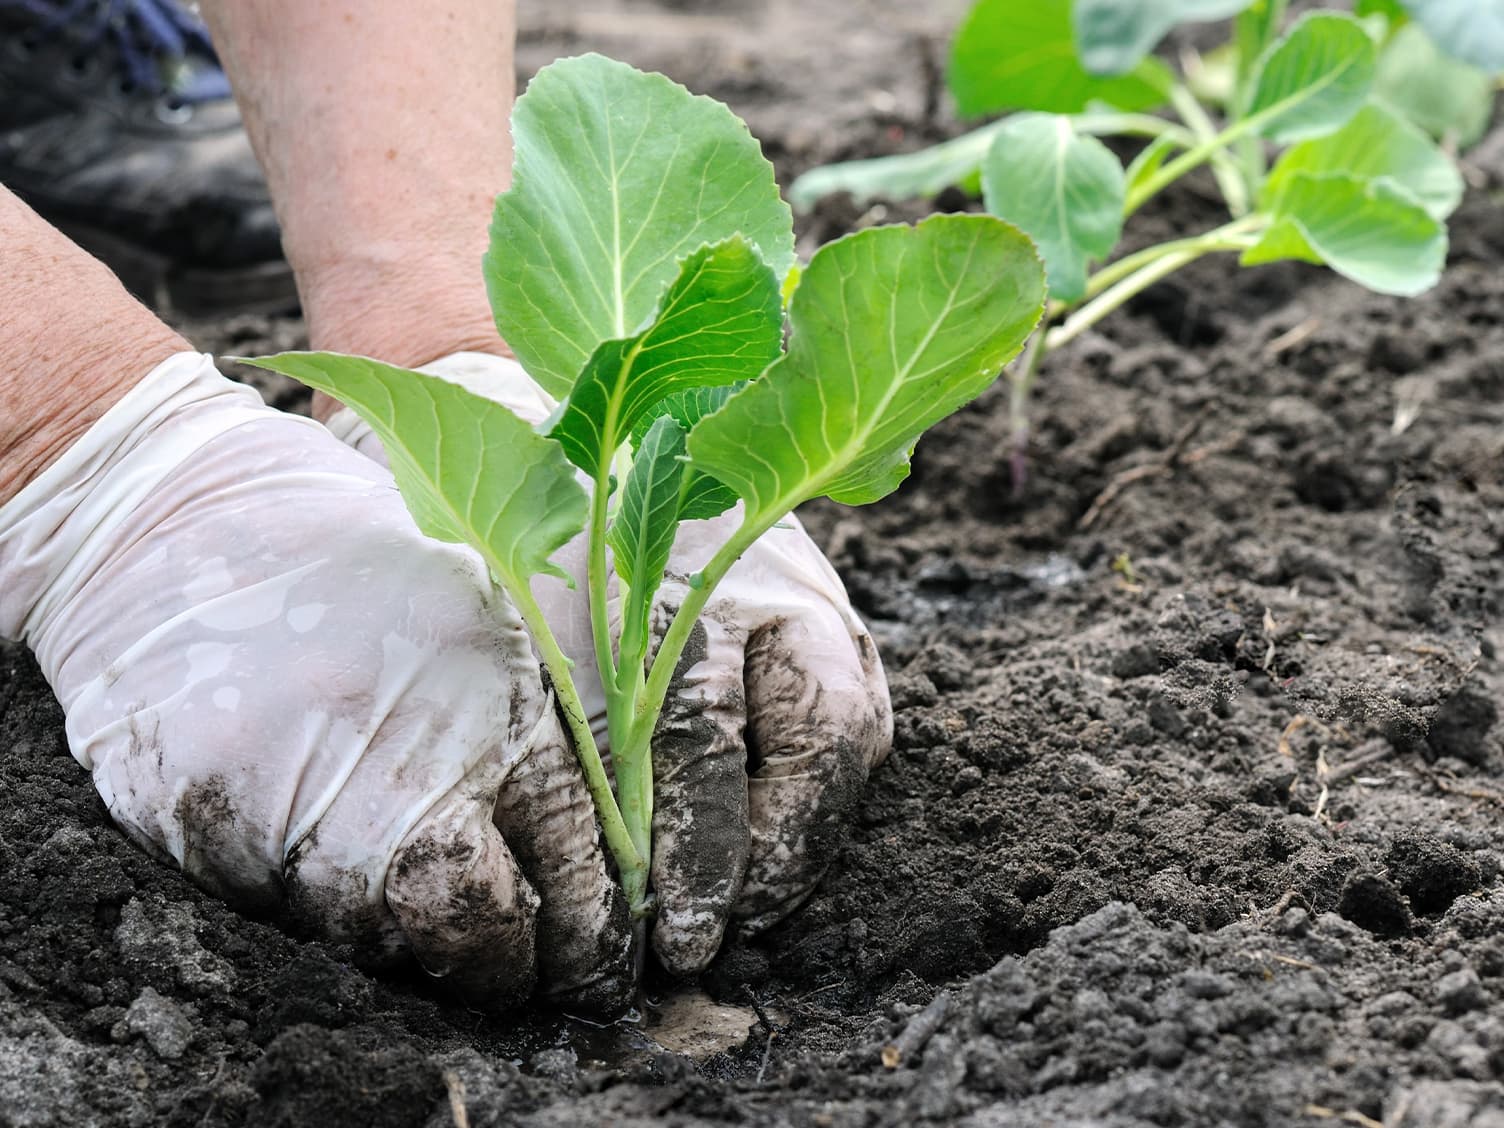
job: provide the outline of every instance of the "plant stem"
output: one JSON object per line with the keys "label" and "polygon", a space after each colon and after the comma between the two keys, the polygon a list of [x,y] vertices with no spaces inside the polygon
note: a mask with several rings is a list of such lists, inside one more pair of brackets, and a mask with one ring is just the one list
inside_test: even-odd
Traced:
{"label": "plant stem", "polygon": [[1125,205],[1125,216],[1130,215],[1160,191],[1189,172],[1210,160],[1239,138],[1249,133],[1261,122],[1258,118],[1243,118],[1231,124],[1215,135],[1199,143],[1166,164],[1154,175],[1131,192]]}
{"label": "plant stem", "polygon": [[725,542],[699,574],[700,582],[689,587],[654,657],[634,710],[634,738],[648,743],[680,660],[694,627],[716,586],[747,549],[782,518],[782,514],[756,518],[749,512],[734,534]]}
{"label": "plant stem", "polygon": [[647,902],[647,854],[639,850],[623,819],[570,670],[570,661],[564,654],[530,590],[525,587],[507,592],[527,626],[551,679],[608,847],[617,865],[621,881],[634,914]]}
{"label": "plant stem", "polygon": [[[1233,94],[1229,107],[1229,117],[1234,120],[1240,118],[1251,97],[1254,68],[1279,31],[1287,6],[1287,0],[1265,0],[1236,17],[1235,41],[1238,57]],[[1262,143],[1255,137],[1243,137],[1236,145],[1238,164],[1250,198],[1255,197],[1265,175],[1265,155]]]}
{"label": "plant stem", "polygon": [[[1217,127],[1191,91],[1182,82],[1172,85],[1170,95],[1171,103],[1200,143],[1216,138]],[[1236,218],[1245,215],[1250,207],[1249,187],[1236,164],[1214,160],[1212,170],[1232,215]]]}
{"label": "plant stem", "polygon": [[1243,237],[1256,230],[1264,221],[1260,216],[1246,216],[1201,235],[1154,245],[1105,265],[1088,279],[1085,297],[1090,299],[1122,279],[1167,255],[1194,249],[1205,251],[1242,249],[1245,244]]}
{"label": "plant stem", "polygon": [[[1209,253],[1237,251],[1247,247],[1256,228],[1266,221],[1264,216],[1247,216],[1199,237],[1149,248],[1104,269],[1099,275],[1114,271],[1117,281],[1105,287],[1098,286],[1100,293],[1068,317],[1066,322],[1046,334],[1045,348],[1057,349],[1075,338],[1144,290],[1189,263]],[[1125,274],[1123,269],[1133,259],[1135,268]]]}
{"label": "plant stem", "polygon": [[1010,449],[1010,473],[1012,494],[1016,498],[1020,496],[1026,483],[1028,462],[1026,455],[1030,423],[1028,415],[1028,404],[1044,355],[1048,350],[1045,341],[1047,330],[1042,327],[1033,334],[1019,368],[1007,374],[1009,386]]}
{"label": "plant stem", "polygon": [[606,550],[606,534],[609,516],[609,465],[603,465],[597,472],[593,485],[588,532],[587,583],[590,618],[598,668],[603,685],[610,687],[615,685],[617,668],[610,635],[607,593],[609,577]]}

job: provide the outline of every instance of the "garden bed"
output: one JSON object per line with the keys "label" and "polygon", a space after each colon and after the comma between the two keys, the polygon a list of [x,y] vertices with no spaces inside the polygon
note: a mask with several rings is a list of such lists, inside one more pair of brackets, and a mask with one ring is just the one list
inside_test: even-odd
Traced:
{"label": "garden bed", "polygon": [[[765,938],[731,944],[701,982],[720,1011],[655,979],[648,992],[714,1018],[733,1047],[690,1057],[654,1021],[599,1029],[546,1014],[494,1019],[447,1005],[419,979],[369,978],[343,952],[237,916],[125,842],[66,749],[60,711],[23,650],[0,653],[0,1125],[853,1124],[1289,1125],[1350,1113],[1403,1125],[1499,1124],[1504,1111],[1504,727],[1498,723],[1504,556],[1504,159],[1497,134],[1475,154],[1443,284],[1417,301],[1377,297],[1316,269],[1198,263],[1047,361],[1023,482],[1010,476],[1006,393],[997,388],[924,439],[905,489],[869,510],[820,504],[805,511],[882,645],[894,692],[897,738],[828,877],[800,912]],[[945,133],[937,64],[962,4],[598,2],[523,5],[522,67],[591,48],[670,74],[743,114],[787,179],[820,161],[913,147]],[[232,318],[187,328],[203,347],[244,354],[297,344],[298,322]],[[870,222],[920,215],[914,206],[865,209],[836,199],[803,222],[801,250]],[[1208,210],[1194,179],[1145,217],[1163,236]],[[264,385],[274,403],[299,406],[291,385]]]}

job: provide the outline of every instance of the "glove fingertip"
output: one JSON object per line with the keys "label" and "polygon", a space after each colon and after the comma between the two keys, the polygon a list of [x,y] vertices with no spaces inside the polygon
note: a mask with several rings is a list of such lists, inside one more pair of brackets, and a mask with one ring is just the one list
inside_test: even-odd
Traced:
{"label": "glove fingertip", "polygon": [[715,907],[691,905],[680,908],[661,908],[654,928],[652,940],[655,955],[666,970],[677,977],[690,977],[705,971],[719,950],[727,923],[725,904]]}
{"label": "glove fingertip", "polygon": [[479,827],[469,820],[457,827],[424,827],[410,837],[395,857],[386,880],[386,900],[404,932],[419,964],[471,1004],[500,1010],[525,1000],[536,984],[536,921],[539,899],[518,868],[499,832],[487,820]]}

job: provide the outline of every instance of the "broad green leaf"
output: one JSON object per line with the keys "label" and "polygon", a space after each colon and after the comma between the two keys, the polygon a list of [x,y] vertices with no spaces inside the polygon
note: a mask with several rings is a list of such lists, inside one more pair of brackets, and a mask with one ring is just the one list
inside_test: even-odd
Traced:
{"label": "broad green leaf", "polygon": [[603,342],[590,358],[550,432],[574,463],[591,475],[601,474],[637,423],[668,395],[698,385],[731,384],[758,376],[780,353],[782,336],[782,305],[777,277],[744,240],[737,237],[696,251],[685,260],[654,321],[638,335]]}
{"label": "broad green leaf", "polygon": [[989,215],[931,216],[916,226],[874,227],[826,245],[813,256],[790,306],[791,336],[786,356],[697,426],[688,439],[692,465],[731,486],[746,502],[750,521],[777,520],[802,501],[824,494],[851,505],[873,501],[894,489],[908,471],[908,456],[920,433],[970,400],[995,380],[1003,364],[1017,354],[1041,315],[1044,297],[1044,271],[1026,235]]}
{"label": "broad green leaf", "polygon": [[973,116],[1014,109],[1061,113],[1078,112],[1095,100],[1125,110],[1151,109],[1165,103],[1171,79],[1168,68],[1152,57],[1142,60],[1130,75],[1102,78],[1089,74],[1077,59],[1071,17],[1071,0],[978,0],[963,22],[954,41],[947,82],[962,115]]}
{"label": "broad green leaf", "polygon": [[1263,136],[1282,144],[1323,135],[1341,126],[1365,102],[1375,70],[1375,46],[1356,19],[1339,13],[1315,12],[1302,17],[1256,64],[1251,84],[1252,95],[1245,115]]}
{"label": "broad green leaf", "polygon": [[1492,74],[1504,73],[1504,0],[1403,0],[1403,5],[1414,19],[1446,54]]}
{"label": "broad green leaf", "polygon": [[658,307],[665,288],[678,276],[680,261],[701,246],[742,234],[780,279],[793,261],[792,215],[778,193],[771,166],[744,125],[723,104],[690,93],[661,75],[644,73],[596,54],[557,61],[538,72],[516,104],[512,125],[516,154],[512,188],[497,198],[484,270],[497,326],[529,373],[552,395],[563,398],[601,343],[639,333]]}
{"label": "broad green leaf", "polygon": [[[693,388],[665,398],[634,429],[632,440],[635,448],[640,450],[649,429],[664,416],[672,417],[686,432],[692,431],[699,421],[720,408],[744,383],[739,384]],[[719,515],[736,504],[737,496],[730,488],[686,464],[678,520],[708,520]]]}
{"label": "broad green leaf", "polygon": [[1263,190],[1264,207],[1279,212],[1278,200],[1293,176],[1303,173],[1316,174],[1341,173],[1365,180],[1387,179],[1410,195],[1436,219],[1445,219],[1458,206],[1465,187],[1456,165],[1417,127],[1384,105],[1369,103],[1334,134],[1297,144],[1285,152],[1275,165]]}
{"label": "broad green leaf", "polygon": [[549,562],[551,557],[586,526],[587,498],[559,444],[541,435],[504,406],[437,377],[358,357],[324,353],[292,352],[245,362],[287,375],[344,402],[368,424],[382,442],[402,496],[422,532],[434,538],[476,547],[507,591],[525,591],[529,578],[542,572],[569,581],[567,573]]}
{"label": "broad green leaf", "polygon": [[1374,87],[1375,93],[1435,139],[1464,148],[1476,143],[1486,131],[1494,106],[1495,82],[1486,72],[1444,55],[1421,28],[1411,24],[1394,35],[1379,57]]}
{"label": "broad green leaf", "polygon": [[1384,180],[1370,181],[1339,174],[1317,175],[1298,173],[1291,176],[1279,198],[1279,212],[1259,243],[1243,254],[1242,263],[1252,265],[1286,259],[1323,263],[1359,284],[1381,293],[1412,296],[1432,287],[1439,278],[1445,259],[1447,243],[1446,227],[1411,198]]}
{"label": "broad green leaf", "polygon": [[623,664],[640,661],[646,651],[652,598],[659,586],[673,546],[680,515],[681,492],[686,469],[685,455],[686,431],[671,415],[662,415],[650,426],[639,445],[624,484],[618,511],[608,533],[616,573],[626,587],[620,644]]}
{"label": "broad green leaf", "polygon": [[1002,123],[994,123],[920,151],[870,159],[843,162],[813,169],[799,177],[789,186],[788,195],[795,208],[805,211],[823,196],[846,190],[860,203],[878,197],[897,199],[932,196],[953,185],[965,185],[974,181],[992,139]]}
{"label": "broad green leaf", "polygon": [[1075,0],[1073,8],[1075,39],[1078,56],[1086,70],[1095,75],[1120,75],[1129,72],[1154,48],[1167,32],[1180,23],[1217,20],[1232,17],[1249,5],[1253,0]]}
{"label": "broad green leaf", "polygon": [[1047,267],[1050,297],[1070,303],[1085,294],[1088,262],[1106,257],[1117,243],[1122,228],[1125,193],[1125,172],[1115,156],[1098,139],[1079,136],[1065,116],[1029,114],[1009,118],[996,134],[983,167],[983,195],[988,211],[1018,226],[1034,240]]}

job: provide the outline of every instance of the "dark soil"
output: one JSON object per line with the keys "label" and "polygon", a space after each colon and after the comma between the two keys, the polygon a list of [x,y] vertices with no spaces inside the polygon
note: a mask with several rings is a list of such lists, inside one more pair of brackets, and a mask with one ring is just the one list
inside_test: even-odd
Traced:
{"label": "dark soil", "polygon": [[[66,750],[60,710],[24,652],[0,653],[0,1125],[475,1125],[675,1124],[1282,1125],[1331,1121],[1409,1125],[1504,1125],[1504,729],[1498,720],[1504,579],[1504,148],[1496,136],[1472,159],[1475,188],[1455,222],[1452,261],[1442,286],[1415,302],[1375,297],[1317,270],[1205,263],[1168,282],[1051,361],[1034,410],[1026,482],[1010,473],[1006,396],[998,389],[933,432],[900,494],[864,511],[817,505],[806,514],[883,643],[897,709],[896,754],[875,775],[849,843],[808,905],[767,937],[726,950],[702,982],[713,996],[767,1013],[745,1045],[697,1063],[650,1047],[627,1027],[598,1031],[544,1014],[496,1019],[447,1006],[417,981],[368,978],[340,951],[240,918],[126,844]],[[523,66],[589,48],[666,71],[746,115],[786,177],[822,160],[912,147],[951,130],[934,78],[958,2],[595,3],[524,5]],[[236,353],[296,344],[299,324],[248,318],[189,327],[203,346]],[[916,207],[862,208],[835,200],[804,222],[805,245]],[[1200,224],[1212,214],[1193,184],[1145,217],[1153,235]]]}

